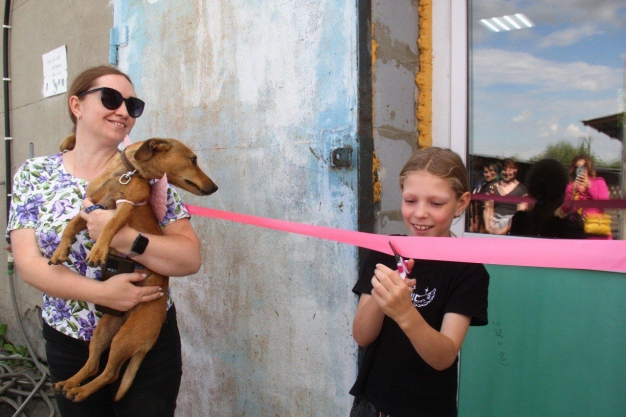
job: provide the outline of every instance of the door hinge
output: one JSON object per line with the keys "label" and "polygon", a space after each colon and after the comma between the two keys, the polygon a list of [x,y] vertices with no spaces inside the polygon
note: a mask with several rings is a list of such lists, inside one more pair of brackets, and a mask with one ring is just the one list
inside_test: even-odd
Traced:
{"label": "door hinge", "polygon": [[129,35],[128,26],[123,26],[119,27],[110,29],[110,38],[109,61],[110,65],[118,65],[118,50],[120,46],[124,46],[128,43],[128,39]]}

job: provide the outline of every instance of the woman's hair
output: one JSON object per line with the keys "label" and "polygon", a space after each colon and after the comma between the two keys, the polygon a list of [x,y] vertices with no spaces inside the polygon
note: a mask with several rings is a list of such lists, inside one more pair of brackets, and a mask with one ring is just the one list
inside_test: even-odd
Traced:
{"label": "woman's hair", "polygon": [[538,203],[551,204],[556,208],[560,207],[564,199],[568,180],[568,175],[566,170],[562,163],[554,159],[542,159],[532,165],[527,174],[526,179],[526,184],[529,196],[533,197]]}
{"label": "woman's hair", "polygon": [[73,81],[68,92],[68,109],[71,120],[74,125],[73,132],[76,130],[76,118],[69,104],[69,98],[73,96],[77,96],[91,89],[94,85],[96,80],[103,76],[110,75],[117,75],[125,77],[132,85],[132,82],[127,74],[111,66],[102,65],[86,69],[77,76]]}
{"label": "woman's hair", "polygon": [[403,189],[404,180],[408,174],[414,173],[420,171],[425,171],[448,181],[455,194],[457,199],[470,190],[468,174],[461,158],[453,150],[437,147],[431,147],[415,151],[403,167],[400,173],[399,181],[401,189]]}
{"label": "woman's hair", "polygon": [[515,159],[511,158],[507,158],[503,160],[503,168],[506,169],[507,167],[511,167],[517,169],[518,167],[518,165]]}
{"label": "woman's hair", "polygon": [[589,178],[596,178],[596,172],[593,161],[590,157],[584,154],[580,154],[575,156],[572,160],[570,164],[568,173],[573,180],[576,176],[576,164],[578,160],[584,160],[586,165]]}

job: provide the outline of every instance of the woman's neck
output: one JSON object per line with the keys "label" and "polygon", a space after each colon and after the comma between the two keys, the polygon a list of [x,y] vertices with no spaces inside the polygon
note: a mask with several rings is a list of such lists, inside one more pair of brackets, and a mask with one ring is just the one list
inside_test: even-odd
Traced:
{"label": "woman's neck", "polygon": [[76,143],[74,149],[65,153],[63,157],[63,161],[66,169],[72,176],[89,181],[104,172],[110,160],[114,157],[117,152],[117,147],[88,146],[77,137]]}

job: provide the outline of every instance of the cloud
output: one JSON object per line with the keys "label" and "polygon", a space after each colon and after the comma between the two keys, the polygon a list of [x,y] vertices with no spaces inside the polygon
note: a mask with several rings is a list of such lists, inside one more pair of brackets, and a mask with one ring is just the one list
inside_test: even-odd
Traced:
{"label": "cloud", "polygon": [[541,48],[546,48],[555,46],[558,47],[565,47],[576,43],[586,38],[592,37],[592,36],[604,34],[604,31],[599,30],[594,25],[586,24],[579,27],[573,27],[554,32],[542,38],[542,39],[538,46]]}
{"label": "cloud", "polygon": [[540,58],[528,53],[486,48],[474,49],[473,60],[473,66],[474,80],[479,88],[501,84],[532,86],[544,91],[558,91],[562,92],[579,90],[592,92],[613,91],[616,85],[621,85],[621,69],[600,65],[594,65],[579,61],[567,63],[552,61]]}
{"label": "cloud", "polygon": [[524,121],[528,119],[531,113],[531,111],[527,109],[523,111],[520,114],[512,118],[512,121],[516,123],[518,123]]}

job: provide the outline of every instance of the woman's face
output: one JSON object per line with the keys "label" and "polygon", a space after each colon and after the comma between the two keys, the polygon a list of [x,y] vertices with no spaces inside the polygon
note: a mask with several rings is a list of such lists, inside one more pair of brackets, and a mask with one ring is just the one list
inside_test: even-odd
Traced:
{"label": "woman's face", "polygon": [[[98,137],[116,144],[119,144],[132,129],[135,123],[135,119],[129,116],[125,101],[120,107],[114,110],[109,110],[102,104],[100,90],[80,97],[75,104],[79,112],[77,115],[77,133],[81,131],[87,132],[92,136]],[[135,91],[132,85],[125,77],[118,75],[106,75],[97,79],[90,90],[102,87],[108,87],[117,90],[124,98],[135,97]]]}
{"label": "woman's face", "polygon": [[518,168],[512,165],[509,165],[503,169],[502,174],[502,178],[505,182],[512,181],[516,177],[518,170]]}
{"label": "woman's face", "polygon": [[588,174],[588,169],[586,163],[587,162],[583,159],[580,159],[576,161],[576,166],[577,170],[579,167],[584,167],[585,174]]}
{"label": "woman's face", "polygon": [[484,172],[483,172],[485,180],[488,182],[491,181],[496,178],[497,173],[493,166],[489,166],[484,168]]}

